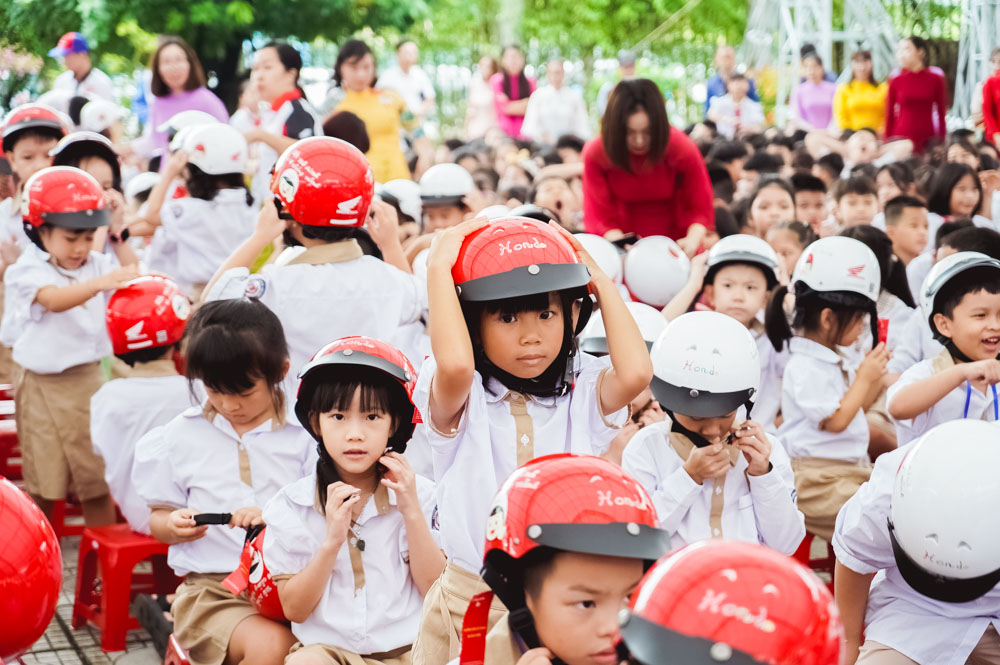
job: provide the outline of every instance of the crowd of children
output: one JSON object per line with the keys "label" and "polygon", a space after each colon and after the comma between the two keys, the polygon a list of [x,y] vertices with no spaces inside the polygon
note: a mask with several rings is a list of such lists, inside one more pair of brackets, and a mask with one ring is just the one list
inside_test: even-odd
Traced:
{"label": "crowd of children", "polygon": [[[195,665],[446,665],[598,665],[720,662],[797,664],[1000,663],[1000,532],[989,527],[1000,505],[991,464],[1000,413],[1000,202],[995,149],[962,133],[916,156],[909,141],[888,142],[865,128],[846,137],[707,123],[692,127],[715,193],[715,223],[698,247],[685,249],[669,238],[582,234],[583,141],[567,135],[553,145],[448,143],[420,178],[377,183],[365,154],[352,143],[313,132],[313,114],[299,96],[280,96],[302,131],[260,137],[190,111],[166,122],[170,151],[149,173],[121,163],[117,144],[37,102],[13,109],[2,122],[11,196],[0,202],[3,305],[1,374],[13,383],[26,489],[46,513],[72,493],[90,526],[113,523],[118,509],[132,527],[169,545],[169,564],[184,580],[152,630],[172,631]],[[790,558],[809,533],[833,544],[836,597]],[[270,44],[254,60],[264,86],[294,90],[300,65],[287,46]],[[228,578],[249,551],[258,559],[248,584],[273,586],[269,608],[255,592],[234,592]],[[255,141],[275,155],[250,159]]]}

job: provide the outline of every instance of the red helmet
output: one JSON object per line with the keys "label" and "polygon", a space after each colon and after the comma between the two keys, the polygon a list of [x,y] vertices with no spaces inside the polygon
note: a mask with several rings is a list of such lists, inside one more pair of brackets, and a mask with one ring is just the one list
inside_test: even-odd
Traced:
{"label": "red helmet", "polygon": [[685,663],[731,663],[735,665],[834,665],[838,664],[842,630],[837,609],[827,588],[812,572],[792,559],[760,545],[733,541],[710,540],[693,544],[665,557],[649,570],[632,597],[630,608],[623,616],[621,632],[623,644],[633,661],[647,665],[662,662],[662,654],[671,654],[671,659]]}
{"label": "red helmet", "polygon": [[23,220],[32,227],[38,228],[44,223],[68,229],[92,229],[109,224],[102,188],[93,176],[79,169],[66,166],[57,166],[43,169],[31,176],[25,184],[27,211]]}
{"label": "red helmet", "polygon": [[40,639],[54,615],[62,581],[61,556],[59,544],[51,526],[36,504],[6,479],[0,478],[0,532],[4,533],[5,543],[0,550],[0,587],[5,590],[0,596],[0,654],[0,660],[13,660]]}
{"label": "red helmet", "polygon": [[590,281],[589,270],[579,260],[571,244],[564,238],[559,230],[536,220],[522,217],[510,217],[494,220],[487,226],[465,237],[451,273],[460,299],[467,301],[488,301],[586,287]]}
{"label": "red helmet", "polygon": [[421,422],[412,398],[416,382],[416,373],[407,357],[392,345],[373,338],[361,336],[348,336],[331,342],[318,351],[299,373],[299,383],[295,408],[296,415],[302,425],[317,441],[322,441],[319,433],[314,431],[310,422],[308,408],[317,383],[330,380],[338,373],[350,368],[356,369],[364,367],[380,370],[400,383],[405,393],[411,412],[402,414],[399,426],[389,441],[389,450],[402,453],[412,435],[415,423]]}
{"label": "red helmet", "polygon": [[271,189],[280,210],[284,209],[295,221],[308,226],[331,227],[360,227],[365,223],[374,191],[374,178],[370,165],[362,152],[352,145],[342,140],[330,137],[311,137],[296,142],[281,155],[275,164],[271,182]]}
{"label": "red helmet", "polygon": [[58,111],[44,104],[32,103],[19,106],[11,110],[4,120],[2,136],[2,148],[5,153],[10,151],[16,142],[16,135],[20,132],[27,129],[34,129],[51,134],[54,139],[60,139],[68,133],[68,127],[64,118]]}
{"label": "red helmet", "polygon": [[114,292],[109,299],[106,312],[106,323],[113,347],[114,354],[119,355],[142,349],[168,346],[180,341],[191,312],[190,301],[173,281],[160,275],[144,275],[133,280]]}
{"label": "red helmet", "polygon": [[278,594],[276,585],[263,560],[263,544],[266,527],[257,526],[249,528],[241,555],[239,567],[223,580],[222,585],[236,595],[246,590],[248,597],[260,615],[278,622],[287,622]]}

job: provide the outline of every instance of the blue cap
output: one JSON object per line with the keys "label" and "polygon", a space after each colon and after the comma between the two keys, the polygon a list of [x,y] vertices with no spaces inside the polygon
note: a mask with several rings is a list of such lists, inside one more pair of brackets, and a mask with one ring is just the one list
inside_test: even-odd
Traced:
{"label": "blue cap", "polygon": [[47,53],[51,57],[64,57],[69,54],[76,53],[85,53],[90,51],[87,40],[81,33],[75,32],[70,32],[63,35],[59,40],[56,46]]}

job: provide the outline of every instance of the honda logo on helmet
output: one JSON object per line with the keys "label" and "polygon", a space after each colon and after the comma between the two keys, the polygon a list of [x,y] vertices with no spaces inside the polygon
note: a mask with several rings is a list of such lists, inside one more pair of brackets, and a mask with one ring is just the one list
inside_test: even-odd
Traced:
{"label": "honda logo on helmet", "polygon": [[532,238],[532,240],[519,243],[514,243],[509,240],[505,242],[498,243],[499,249],[499,255],[502,256],[516,252],[534,248],[543,249],[547,247],[546,243],[540,241],[536,238]]}
{"label": "honda logo on helmet", "polygon": [[862,274],[866,266],[864,265],[860,265],[856,266],[850,267],[847,270],[848,276],[853,278],[864,279]]}
{"label": "honda logo on helmet", "polygon": [[348,216],[354,216],[358,214],[358,210],[357,209],[362,199],[362,195],[360,195],[348,200],[340,202],[337,207],[337,215]]}

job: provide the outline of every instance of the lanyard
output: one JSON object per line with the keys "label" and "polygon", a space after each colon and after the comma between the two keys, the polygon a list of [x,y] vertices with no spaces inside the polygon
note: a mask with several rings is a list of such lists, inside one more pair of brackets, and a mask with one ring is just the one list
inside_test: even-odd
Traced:
{"label": "lanyard", "polygon": [[[991,388],[993,399],[994,420],[1000,421],[1000,403],[998,403],[998,397],[996,385],[995,384],[991,386]],[[963,416],[964,420],[968,418],[972,392],[971,383],[967,381],[967,390]]]}

